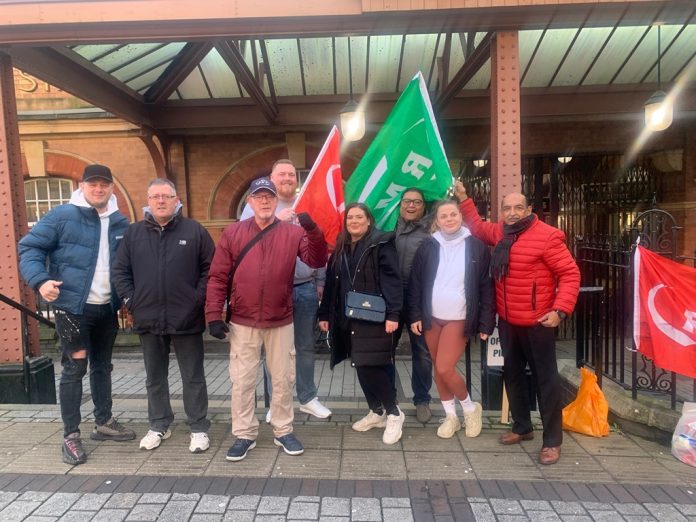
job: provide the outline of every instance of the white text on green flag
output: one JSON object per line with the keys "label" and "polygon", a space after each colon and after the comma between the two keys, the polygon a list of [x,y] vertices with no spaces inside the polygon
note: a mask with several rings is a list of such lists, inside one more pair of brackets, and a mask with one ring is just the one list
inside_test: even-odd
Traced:
{"label": "white text on green flag", "polygon": [[432,201],[443,198],[452,183],[452,175],[433,113],[431,104],[422,74],[419,72],[406,87],[380,130],[345,186],[346,202],[359,201],[365,203],[373,212],[378,227],[385,230],[393,229],[397,221],[400,196],[406,188],[415,187],[423,191],[426,200]]}

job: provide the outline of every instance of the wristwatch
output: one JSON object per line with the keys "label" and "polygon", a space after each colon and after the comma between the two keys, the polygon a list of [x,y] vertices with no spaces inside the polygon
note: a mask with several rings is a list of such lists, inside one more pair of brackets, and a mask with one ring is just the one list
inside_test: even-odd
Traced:
{"label": "wristwatch", "polygon": [[562,319],[560,320],[564,320],[567,318],[567,314],[564,311],[560,310],[554,310],[559,316]]}

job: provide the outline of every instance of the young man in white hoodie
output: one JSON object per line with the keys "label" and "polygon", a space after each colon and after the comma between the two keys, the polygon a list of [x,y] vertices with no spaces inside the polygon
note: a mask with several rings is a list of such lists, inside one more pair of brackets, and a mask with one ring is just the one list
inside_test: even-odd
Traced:
{"label": "young man in white hoodie", "polygon": [[20,271],[26,282],[40,293],[43,299],[54,306],[56,329],[60,339],[63,367],[59,392],[62,419],[64,423],[63,461],[72,465],[83,464],[87,458],[81,443],[79,425],[81,421],[82,379],[90,365],[90,385],[96,425],[91,434],[91,439],[124,441],[135,439],[135,433],[121,425],[112,415],[111,379],[113,346],[118,330],[117,312],[121,306],[116,293],[111,287],[110,268],[118,245],[129,222],[119,211],[113,191],[113,178],[109,167],[94,164],[86,167],[78,190],[73,193],[69,203],[55,208],[48,212],[19,243]]}

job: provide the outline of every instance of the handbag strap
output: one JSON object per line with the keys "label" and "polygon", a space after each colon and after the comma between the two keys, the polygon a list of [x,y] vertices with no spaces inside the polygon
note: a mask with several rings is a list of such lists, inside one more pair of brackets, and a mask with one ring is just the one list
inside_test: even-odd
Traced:
{"label": "handbag strap", "polygon": [[[368,248],[378,248],[378,244],[374,246],[368,246],[362,253],[355,268],[355,273],[351,274],[350,268],[345,251],[342,252],[342,259],[345,265],[346,270],[349,278],[350,284],[350,291],[354,291],[354,286],[357,275],[358,266],[363,257],[367,251]],[[377,282],[377,287],[380,288],[380,281],[379,266],[377,266],[375,271],[375,275]],[[381,290],[380,293],[381,296]]]}
{"label": "handbag strap", "polygon": [[267,233],[281,221],[276,219],[275,221],[261,231],[249,241],[241,251],[236,260],[236,261],[230,271],[228,278],[227,294],[228,303],[226,315],[226,322],[229,323],[231,316],[231,308],[229,300],[234,275],[238,267],[251,248]]}

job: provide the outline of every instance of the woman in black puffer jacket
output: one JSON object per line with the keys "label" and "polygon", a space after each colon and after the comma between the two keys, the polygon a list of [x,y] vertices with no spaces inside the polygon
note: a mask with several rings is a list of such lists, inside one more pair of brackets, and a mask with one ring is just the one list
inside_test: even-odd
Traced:
{"label": "woman in black puffer jacket", "polygon": [[[400,274],[393,233],[385,233],[376,229],[374,219],[368,208],[363,203],[351,203],[346,209],[343,228],[337,243],[337,247],[328,262],[325,288],[318,314],[320,329],[330,332],[331,356],[331,368],[350,356],[370,409],[367,416],[352,425],[355,431],[367,431],[373,428],[386,428],[382,440],[387,444],[394,444],[401,438],[404,415],[397,406],[396,393],[390,379],[389,368],[394,362],[392,335],[397,328],[403,300]],[[382,296],[386,306],[385,320],[381,322],[372,322],[347,318],[345,311],[345,294],[351,290]]]}

